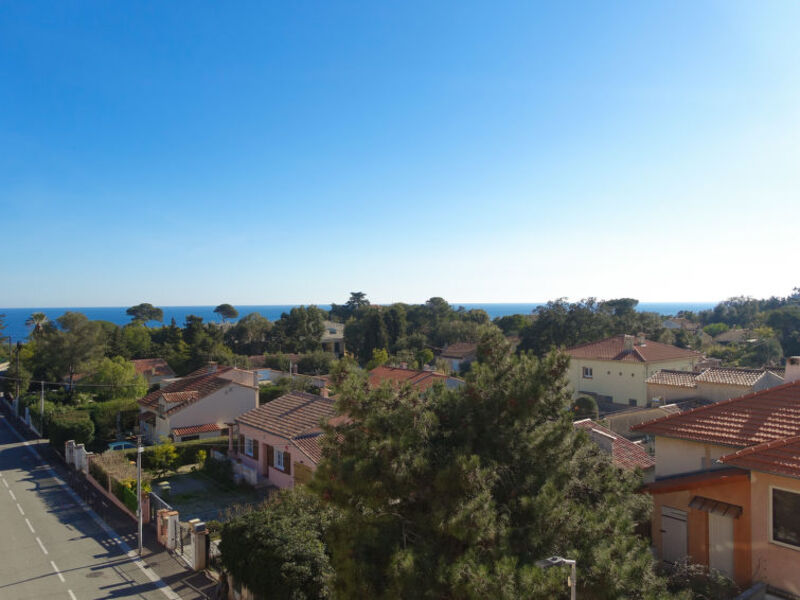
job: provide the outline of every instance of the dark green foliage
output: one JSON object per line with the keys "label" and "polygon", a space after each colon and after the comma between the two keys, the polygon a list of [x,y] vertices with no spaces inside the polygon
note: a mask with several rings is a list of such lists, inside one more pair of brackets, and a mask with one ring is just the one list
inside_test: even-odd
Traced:
{"label": "dark green foliage", "polygon": [[72,409],[52,414],[46,422],[47,432],[51,445],[63,452],[63,449],[66,441],[73,440],[77,443],[82,443],[88,445],[93,441],[95,428],[93,423],[86,411],[76,410]]}
{"label": "dark green foliage", "polygon": [[112,492],[131,512],[136,513],[138,506],[138,504],[135,491],[123,483],[112,479]]}
{"label": "dark green foliage", "polygon": [[225,332],[225,342],[232,349],[234,353],[249,356],[262,354],[266,351],[272,326],[271,322],[258,313],[250,313],[242,318],[232,327]]}
{"label": "dark green foliage", "polygon": [[710,336],[715,337],[729,330],[730,328],[727,324],[723,323],[712,323],[703,327],[703,331]]}
{"label": "dark green foliage", "polygon": [[224,567],[258,597],[273,600],[297,600],[330,598],[328,586],[332,573],[329,559],[322,538],[333,517],[332,510],[323,507],[316,498],[300,487],[276,494],[263,509],[236,517],[222,526],[220,548]]}
{"label": "dark green foliage", "polygon": [[259,405],[264,404],[277,398],[291,391],[303,391],[311,393],[318,393],[319,388],[311,382],[309,378],[302,376],[296,376],[291,378],[287,377],[283,377],[268,384],[259,386]]}
{"label": "dark green foliage", "polygon": [[324,321],[326,313],[314,305],[307,307],[293,307],[289,313],[283,313],[280,319],[275,322],[270,334],[269,345],[271,351],[295,353],[312,352],[319,349],[324,331]]}
{"label": "dark green foliage", "polygon": [[131,307],[126,310],[126,314],[132,317],[132,320],[141,322],[154,321],[163,321],[163,310],[148,303],[141,303],[141,304]]}
{"label": "dark green foliage", "polygon": [[237,310],[232,305],[227,303],[224,303],[219,305],[215,308],[213,312],[220,315],[224,322],[227,319],[233,319],[237,318],[239,314]]}
{"label": "dark green foliage", "polygon": [[729,600],[736,597],[741,591],[735,583],[720,572],[714,569],[709,570],[706,566],[692,563],[688,559],[674,564],[663,563],[659,565],[658,571],[666,577],[668,589],[672,593],[677,594],[685,590],[691,590],[691,597],[700,600]]}
{"label": "dark green foliage", "polygon": [[230,488],[234,487],[235,483],[234,478],[233,466],[229,460],[217,460],[208,456],[201,469],[204,474],[212,478],[225,487]]}
{"label": "dark green foliage", "polygon": [[319,350],[314,352],[303,354],[298,361],[298,370],[300,374],[315,375],[320,375],[327,374],[333,361],[335,360],[335,356],[331,353]]}
{"label": "dark green foliage", "polygon": [[580,396],[573,401],[570,409],[571,409],[573,416],[573,420],[585,419],[588,418],[596,420],[600,414],[596,400],[590,396]]}
{"label": "dark green foliage", "polygon": [[329,430],[325,438],[326,459],[319,466],[310,487],[342,512],[326,537],[336,575],[335,590],[340,597],[399,598],[560,598],[566,593],[563,575],[535,568],[534,561],[555,554],[578,559],[578,597],[600,599],[667,597],[663,582],[655,576],[647,542],[635,534],[637,525],[649,519],[650,499],[637,491],[642,481],[634,473],[622,472],[583,435],[574,431],[566,406],[569,399],[565,378],[568,357],[553,352],[540,360],[526,354],[515,358],[503,336],[496,334],[481,341],[480,352],[485,361],[472,367],[465,386],[455,391],[435,386],[422,399],[414,389],[385,387],[371,391],[359,376],[344,380],[338,389],[337,407],[352,420]]}
{"label": "dark green foliage", "polygon": [[[206,456],[210,456],[212,450],[217,450],[222,452],[227,451],[228,445],[228,436],[218,436],[216,437],[173,443],[176,455],[173,467],[178,468],[185,465],[196,464],[198,461],[198,452],[203,451],[207,452]],[[142,454],[142,468],[149,470],[155,470],[159,467],[154,459],[157,446],[147,446]],[[136,449],[128,449],[123,452],[134,461]]]}
{"label": "dark green foliage", "polygon": [[89,473],[103,488],[107,490],[109,486],[109,477],[108,473],[104,470],[100,464],[94,461],[89,461]]}

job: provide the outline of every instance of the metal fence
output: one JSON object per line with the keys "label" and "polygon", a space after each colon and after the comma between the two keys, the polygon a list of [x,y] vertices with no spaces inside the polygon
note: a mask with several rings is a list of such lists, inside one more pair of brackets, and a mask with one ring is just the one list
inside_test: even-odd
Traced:
{"label": "metal fence", "polygon": [[149,496],[150,498],[150,523],[156,523],[156,516],[158,511],[162,509],[173,510],[173,507],[164,500],[154,492],[150,492]]}

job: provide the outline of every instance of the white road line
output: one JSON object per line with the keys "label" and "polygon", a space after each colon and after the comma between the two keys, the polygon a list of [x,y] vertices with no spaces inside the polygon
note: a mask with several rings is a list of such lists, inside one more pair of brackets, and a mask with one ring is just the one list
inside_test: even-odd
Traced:
{"label": "white road line", "polygon": [[25,518],[25,521],[27,525],[32,533],[35,533],[35,531],[33,527],[28,518]]}
{"label": "white road line", "polygon": [[65,584],[65,580],[63,576],[54,562],[51,560],[50,562],[53,568],[53,569],[58,576],[61,582]]}
{"label": "white road line", "polygon": [[7,488],[9,487],[7,481],[4,479],[2,479],[2,481],[5,487]]}
{"label": "white road line", "polygon": [[20,506],[18,502],[16,505],[21,515],[24,516],[25,514],[21,506]]}
{"label": "white road line", "polygon": [[[138,557],[137,551],[133,549],[90,508],[86,503],[82,501],[67,483],[63,481],[51,467],[47,465],[50,476],[58,483],[73,500],[77,504],[82,507],[95,522],[106,534],[131,560],[158,589],[168,600],[180,600],[180,596]],[[21,441],[40,463],[46,464],[37,451],[3,418],[2,421],[17,439]]]}
{"label": "white road line", "polygon": [[9,493],[12,499],[16,502],[17,499],[12,490],[8,489]]}
{"label": "white road line", "polygon": [[44,554],[47,555],[48,553],[47,549],[46,549],[41,540],[37,535],[36,540]]}
{"label": "white road line", "polygon": [[68,589],[68,593],[70,597],[71,600],[77,600],[76,596],[75,595],[72,591]]}

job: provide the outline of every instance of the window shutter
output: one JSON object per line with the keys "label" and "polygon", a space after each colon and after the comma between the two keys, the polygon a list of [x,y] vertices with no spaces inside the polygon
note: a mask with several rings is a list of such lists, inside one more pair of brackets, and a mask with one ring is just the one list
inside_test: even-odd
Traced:
{"label": "window shutter", "polygon": [[260,445],[257,439],[253,439],[253,459],[258,460],[259,456],[259,445]]}
{"label": "window shutter", "polygon": [[243,435],[239,435],[239,441],[237,449],[237,453],[244,454],[245,450],[245,438]]}
{"label": "window shutter", "polygon": [[291,475],[291,456],[289,452],[284,452],[284,471],[287,475]]}
{"label": "window shutter", "polygon": [[274,467],[274,451],[272,446],[270,445],[266,445],[267,455],[267,462],[268,466],[273,467]]}

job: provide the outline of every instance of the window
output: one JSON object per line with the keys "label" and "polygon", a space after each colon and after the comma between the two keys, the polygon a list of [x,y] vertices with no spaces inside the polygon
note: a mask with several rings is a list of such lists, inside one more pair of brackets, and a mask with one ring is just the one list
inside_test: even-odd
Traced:
{"label": "window", "polygon": [[582,372],[583,379],[584,378],[590,379],[593,378],[593,369],[590,367],[583,367]]}
{"label": "window", "polygon": [[772,487],[771,509],[772,527],[771,537],[772,541],[800,548],[800,494]]}
{"label": "window", "polygon": [[275,449],[274,454],[274,467],[281,470],[285,470],[284,465],[284,452],[279,450]]}
{"label": "window", "polygon": [[248,456],[252,457],[253,455],[253,445],[254,439],[245,437],[245,454]]}

